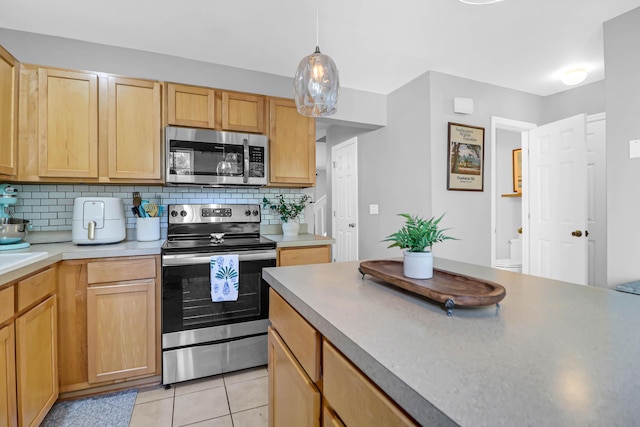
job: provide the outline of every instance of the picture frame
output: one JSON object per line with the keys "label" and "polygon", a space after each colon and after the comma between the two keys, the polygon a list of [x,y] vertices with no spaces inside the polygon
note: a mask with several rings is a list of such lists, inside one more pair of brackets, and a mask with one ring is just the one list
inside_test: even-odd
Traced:
{"label": "picture frame", "polygon": [[481,127],[449,122],[448,125],[448,156],[447,179],[447,189],[455,191],[483,191],[484,171],[484,137],[485,129]]}
{"label": "picture frame", "polygon": [[512,151],[513,173],[513,192],[520,194],[522,193],[522,149],[515,149]]}

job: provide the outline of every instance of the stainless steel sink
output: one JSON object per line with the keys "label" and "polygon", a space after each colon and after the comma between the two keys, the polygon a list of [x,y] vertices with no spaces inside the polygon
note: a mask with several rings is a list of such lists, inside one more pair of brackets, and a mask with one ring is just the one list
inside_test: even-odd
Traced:
{"label": "stainless steel sink", "polygon": [[21,253],[0,253],[0,275],[14,269],[19,268],[43,259],[48,256],[48,252],[25,252]]}

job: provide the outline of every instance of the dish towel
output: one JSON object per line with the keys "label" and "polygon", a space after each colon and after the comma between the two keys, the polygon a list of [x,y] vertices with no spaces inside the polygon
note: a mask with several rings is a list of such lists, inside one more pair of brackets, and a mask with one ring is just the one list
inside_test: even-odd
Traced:
{"label": "dish towel", "polygon": [[210,271],[211,297],[213,302],[237,301],[238,297],[239,281],[239,263],[237,254],[231,254],[229,255],[219,255],[210,257]]}

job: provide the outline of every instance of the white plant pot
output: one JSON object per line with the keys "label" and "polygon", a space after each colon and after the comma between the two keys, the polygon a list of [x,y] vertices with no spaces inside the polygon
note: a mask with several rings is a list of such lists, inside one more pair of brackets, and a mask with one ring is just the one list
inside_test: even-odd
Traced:
{"label": "white plant pot", "polygon": [[406,277],[418,279],[429,279],[433,277],[433,256],[432,252],[413,252],[405,251],[403,263],[404,273]]}
{"label": "white plant pot", "polygon": [[299,223],[296,221],[290,221],[288,222],[282,223],[282,225],[283,235],[288,236],[295,236],[299,234]]}

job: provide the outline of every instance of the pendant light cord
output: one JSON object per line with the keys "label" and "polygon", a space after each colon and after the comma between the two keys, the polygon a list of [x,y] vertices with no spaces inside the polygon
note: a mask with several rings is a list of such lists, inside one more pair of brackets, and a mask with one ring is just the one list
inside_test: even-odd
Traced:
{"label": "pendant light cord", "polygon": [[319,50],[319,0],[316,0],[316,49]]}

